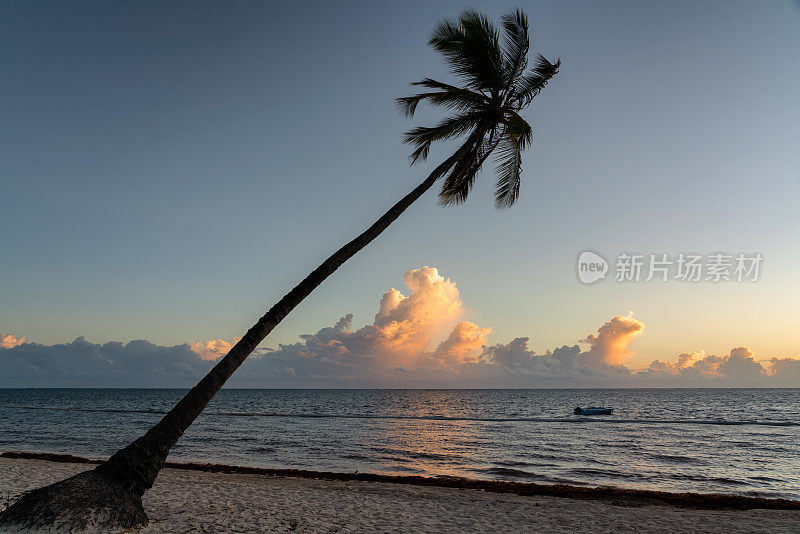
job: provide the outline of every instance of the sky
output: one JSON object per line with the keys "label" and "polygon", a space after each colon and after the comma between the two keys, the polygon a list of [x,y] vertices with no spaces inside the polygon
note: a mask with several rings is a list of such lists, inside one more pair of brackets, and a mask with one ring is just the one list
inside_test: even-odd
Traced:
{"label": "sky", "polygon": [[[534,126],[534,143],[524,156],[522,198],[510,211],[492,208],[492,171],[487,167],[467,204],[443,209],[430,192],[378,239],[325,282],[266,339],[258,355],[242,369],[239,384],[254,387],[284,383],[291,368],[297,386],[511,386],[699,384],[800,385],[793,363],[800,355],[795,326],[800,322],[796,200],[800,191],[800,7],[794,2],[490,2],[470,4],[493,18],[519,4],[532,22],[533,50],[562,61],[561,70],[524,115]],[[412,122],[398,114],[392,101],[413,91],[408,83],[426,77],[455,81],[426,41],[435,23],[469,6],[461,3],[54,2],[0,1],[0,127],[3,249],[0,270],[0,385],[187,385],[292,286],[426,176],[453,145],[435,147],[428,164],[410,167],[403,131],[438,119],[440,112],[425,108]],[[615,281],[614,262],[620,254],[760,254],[764,259],[756,282]],[[596,251],[610,262],[611,275],[593,284],[580,283],[575,260],[584,250]],[[418,296],[420,287],[408,273],[423,273],[445,291],[446,313]],[[379,317],[387,291],[406,314],[384,323]],[[421,305],[405,304],[391,288]]]}

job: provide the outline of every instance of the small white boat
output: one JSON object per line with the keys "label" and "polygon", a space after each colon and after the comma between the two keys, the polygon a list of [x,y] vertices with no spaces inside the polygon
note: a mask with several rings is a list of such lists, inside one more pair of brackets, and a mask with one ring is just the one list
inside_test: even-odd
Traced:
{"label": "small white boat", "polygon": [[584,408],[579,406],[574,409],[574,414],[579,415],[609,415],[613,414],[613,407],[600,407],[592,406]]}

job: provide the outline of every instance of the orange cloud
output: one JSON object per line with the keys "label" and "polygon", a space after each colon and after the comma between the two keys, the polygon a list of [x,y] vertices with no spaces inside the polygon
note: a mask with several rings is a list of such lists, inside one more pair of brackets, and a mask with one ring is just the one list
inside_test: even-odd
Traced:
{"label": "orange cloud", "polygon": [[582,341],[590,345],[590,350],[585,354],[584,359],[587,364],[593,367],[597,367],[604,364],[615,366],[622,366],[630,355],[629,346],[633,339],[643,331],[644,324],[633,318],[630,314],[626,316],[616,316],[599,328],[597,335],[592,334]]}
{"label": "orange cloud", "polygon": [[17,338],[11,334],[7,334],[0,332],[0,348],[4,348],[7,349],[15,347],[25,343],[26,337]]}
{"label": "orange cloud", "polygon": [[440,344],[436,351],[436,355],[447,362],[458,363],[474,363],[478,361],[478,355],[488,343],[487,339],[492,329],[490,328],[482,328],[472,322],[462,321],[456,325],[447,339]]}
{"label": "orange cloud", "polygon": [[191,350],[199,355],[204,360],[215,360],[227,354],[230,350],[241,338],[235,337],[230,342],[220,339],[211,340],[203,342],[195,342],[190,344]]}
{"label": "orange cloud", "polygon": [[[477,361],[477,354],[481,352],[491,330],[468,322],[455,323],[464,312],[457,285],[448,278],[441,276],[436,268],[426,266],[405,272],[404,280],[411,292],[407,296],[392,287],[383,294],[373,324],[351,331],[352,314],[342,317],[335,326],[321,329],[316,334],[300,336],[304,344],[280,345],[278,351],[266,350],[263,357],[273,357],[279,352],[290,353],[297,358],[325,358],[325,363],[338,362],[346,366],[356,365],[385,370],[413,368],[447,368],[451,365]],[[435,351],[430,348],[431,342],[444,338]]]}
{"label": "orange cloud", "polygon": [[405,272],[404,281],[411,291],[407,297],[397,290],[393,288],[384,293],[373,325],[360,330],[356,333],[370,340],[374,352],[392,355],[421,355],[436,334],[445,333],[447,328],[455,322],[463,312],[459,292],[454,282],[441,276],[436,268],[426,266]]}

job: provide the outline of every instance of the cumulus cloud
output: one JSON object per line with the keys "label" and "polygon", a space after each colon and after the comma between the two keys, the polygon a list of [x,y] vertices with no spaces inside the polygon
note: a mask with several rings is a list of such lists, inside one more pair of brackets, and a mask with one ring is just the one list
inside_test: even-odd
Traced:
{"label": "cumulus cloud", "polygon": [[472,322],[462,321],[456,325],[446,340],[441,343],[434,353],[444,361],[458,363],[477,362],[479,354],[487,343],[488,336],[491,332],[491,328],[482,328]]}
{"label": "cumulus cloud", "polygon": [[596,334],[591,334],[580,341],[589,345],[588,351],[582,351],[578,345],[564,346],[540,355],[528,348],[529,338],[525,337],[516,338],[509,343],[485,347],[482,357],[485,362],[501,366],[509,375],[526,375],[549,380],[558,379],[573,383],[589,380],[597,380],[601,377],[617,379],[621,376],[627,375],[631,372],[622,365],[629,355],[631,342],[644,329],[644,324],[628,314],[627,316],[616,316],[599,328]]}
{"label": "cumulus cloud", "polygon": [[[373,323],[355,331],[351,330],[352,318],[350,314],[340,319],[334,327],[322,328],[317,334],[300,336],[305,343],[288,346],[282,344],[276,352],[290,350],[309,357],[320,353],[331,359],[337,355],[348,355],[373,358],[372,364],[385,367],[414,366],[429,358],[430,354],[425,351],[438,335],[445,334],[464,312],[458,289],[452,281],[441,276],[436,268],[423,267],[406,272],[404,280],[410,291],[408,296],[393,288],[385,292],[380,301]],[[489,332],[470,323],[460,323],[441,346],[441,352],[437,356],[463,360],[472,352],[479,351]]]}
{"label": "cumulus cloud", "polygon": [[645,324],[635,319],[630,313],[626,316],[616,316],[602,326],[596,335],[592,334],[582,341],[591,346],[584,358],[589,366],[596,367],[603,365],[620,366],[629,358],[629,347],[634,338],[642,332]]}
{"label": "cumulus cloud", "polygon": [[678,356],[676,362],[671,362],[659,360],[655,360],[650,363],[649,369],[656,371],[663,371],[674,375],[679,374],[681,370],[691,366],[695,363],[706,358],[706,355],[704,351],[700,351],[695,353],[683,353]]}
{"label": "cumulus cloud", "polygon": [[786,358],[780,358],[774,357],[768,361],[770,374],[774,379],[775,385],[787,387],[798,387],[800,384],[800,359]]}
{"label": "cumulus cloud", "polygon": [[24,337],[18,338],[13,335],[0,332],[0,348],[4,348],[6,349],[15,347],[24,343],[26,338]]}
{"label": "cumulus cloud", "polygon": [[737,347],[732,350],[729,356],[720,363],[718,371],[723,376],[735,378],[756,378],[767,375],[767,371],[763,368],[761,364],[756,362],[753,357],[753,352],[747,347]]}
{"label": "cumulus cloud", "polygon": [[421,355],[436,334],[440,334],[447,326],[451,326],[464,312],[457,287],[452,281],[441,276],[436,269],[428,266],[406,272],[403,280],[411,291],[408,297],[393,288],[385,292],[381,300],[373,325],[361,329],[355,335],[363,339],[365,344],[360,350],[395,356],[395,361],[404,356],[413,357]]}
{"label": "cumulus cloud", "polygon": [[[700,352],[685,352],[674,358],[653,361],[647,369],[633,372],[624,365],[631,357],[631,346],[644,329],[644,323],[630,315],[613,317],[591,334],[577,332],[573,343],[540,353],[531,348],[529,337],[518,337],[507,343],[489,344],[491,328],[461,320],[464,312],[457,285],[430,266],[408,271],[404,277],[408,295],[392,287],[382,295],[371,323],[355,329],[351,313],[312,334],[300,334],[298,342],[257,350],[231,379],[228,385],[243,387],[453,387],[754,386],[800,386],[800,360],[782,357],[758,361],[750,348],[738,346],[722,356]],[[0,386],[84,386],[185,387],[193,385],[237,340],[218,339],[168,347],[157,346],[147,341],[91,343],[80,337],[69,344],[44,346],[5,334],[0,337]]]}

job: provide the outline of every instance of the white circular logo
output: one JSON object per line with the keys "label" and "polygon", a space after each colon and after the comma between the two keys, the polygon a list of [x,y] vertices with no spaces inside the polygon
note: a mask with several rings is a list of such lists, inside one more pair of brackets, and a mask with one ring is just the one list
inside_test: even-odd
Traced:
{"label": "white circular logo", "polygon": [[608,271],[608,263],[602,256],[592,251],[587,250],[581,253],[578,258],[577,267],[578,277],[581,282],[585,284],[591,284],[599,280],[603,279]]}

